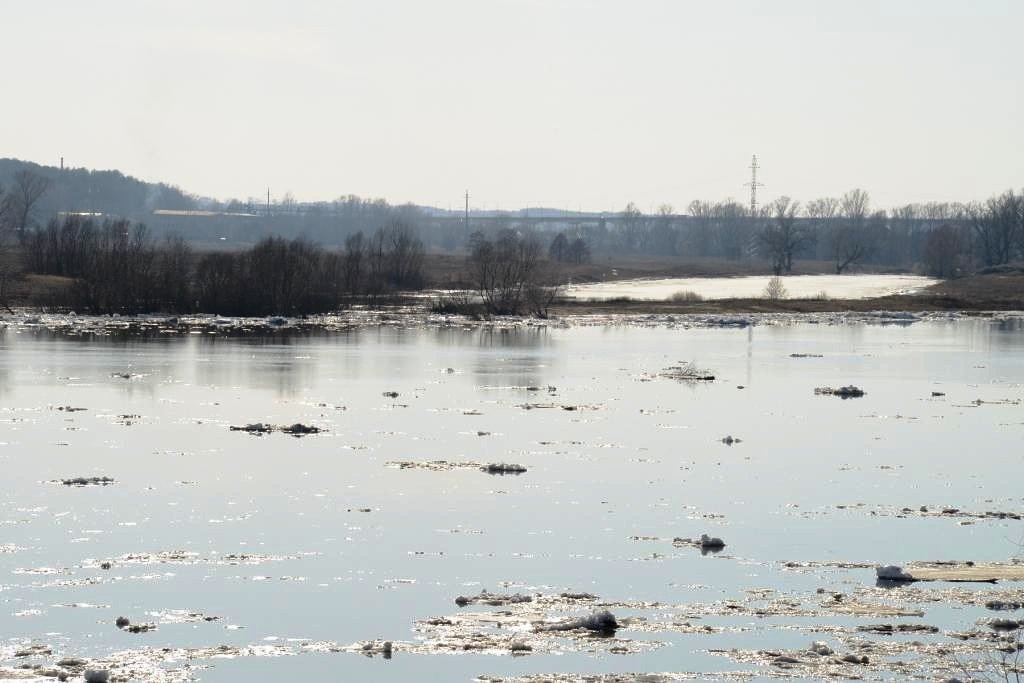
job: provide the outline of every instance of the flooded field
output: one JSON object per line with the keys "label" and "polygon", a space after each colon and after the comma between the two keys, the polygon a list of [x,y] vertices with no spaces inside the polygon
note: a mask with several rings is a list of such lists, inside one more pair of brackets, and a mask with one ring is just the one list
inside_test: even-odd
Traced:
{"label": "flooded field", "polygon": [[[63,334],[28,323],[0,329],[0,678],[91,679],[172,681],[307,680],[708,680],[859,678],[931,680],[984,670],[1001,681],[1000,661],[1016,650],[1024,600],[1024,520],[1024,325],[1018,316],[996,319],[899,320],[899,324],[738,324],[685,328],[678,324],[495,326],[395,324],[324,332]],[[875,565],[894,565],[920,581],[878,581]]]}
{"label": "flooded field", "polygon": [[[577,299],[609,299],[623,297],[645,300],[663,300],[681,292],[692,292],[705,299],[752,298],[763,297],[770,276],[743,276],[739,277],[650,279],[617,281],[570,286],[566,291],[566,297]],[[782,277],[789,298],[806,298],[825,297],[835,299],[863,299],[888,295],[913,293],[938,282],[931,278],[909,275],[804,275]]]}

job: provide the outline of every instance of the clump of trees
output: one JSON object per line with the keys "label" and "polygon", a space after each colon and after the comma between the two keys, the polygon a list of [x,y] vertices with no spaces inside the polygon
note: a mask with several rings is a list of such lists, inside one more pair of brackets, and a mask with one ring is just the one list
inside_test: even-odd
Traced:
{"label": "clump of trees", "polygon": [[582,235],[569,236],[565,231],[560,231],[552,240],[548,249],[548,256],[552,261],[577,265],[589,263],[591,259],[590,247]]}
{"label": "clump of trees", "polygon": [[557,295],[558,289],[548,270],[542,243],[536,235],[511,229],[500,230],[493,238],[477,231],[470,238],[470,254],[468,266],[468,276],[474,290],[479,296],[486,315],[513,315],[528,314],[540,317],[547,317],[549,308]]}
{"label": "clump of trees", "polygon": [[250,249],[234,252],[213,252],[197,255],[183,239],[171,236],[157,243],[143,225],[121,220],[98,222],[89,217],[66,215],[27,235],[22,245],[32,271],[72,278],[70,306],[94,313],[185,312],[201,311],[226,315],[298,315],[331,311],[360,296],[374,304],[385,294],[421,286],[424,248],[412,228],[396,221],[379,229],[368,238],[359,233],[349,238],[346,252],[328,251],[304,238],[265,237]]}
{"label": "clump of trees", "polygon": [[331,297],[330,274],[325,267],[327,260],[321,247],[301,239],[288,240],[280,237],[269,237],[263,239],[250,249],[239,252],[211,253],[201,256],[196,266],[194,292],[197,310],[230,315],[258,316],[267,315],[296,315],[329,311],[340,303]]}
{"label": "clump of trees", "polygon": [[1016,258],[1024,258],[1024,190],[1018,195],[1011,190],[988,200],[983,204],[970,205],[968,212],[970,229],[979,253],[986,267],[1007,263]]}

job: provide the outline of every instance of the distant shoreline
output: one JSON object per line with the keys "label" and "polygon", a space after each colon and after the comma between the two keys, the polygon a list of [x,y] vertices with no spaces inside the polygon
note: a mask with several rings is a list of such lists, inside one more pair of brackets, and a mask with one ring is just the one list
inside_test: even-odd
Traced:
{"label": "distant shoreline", "polygon": [[[969,315],[1024,311],[1024,271],[1010,269],[1006,272],[993,273],[943,281],[912,294],[900,294],[863,299],[787,298],[772,300],[765,298],[712,299],[701,301],[687,301],[617,298],[606,300],[559,299],[551,305],[548,319],[544,320],[529,317],[495,316],[490,321],[507,323],[526,322],[550,323],[583,316],[628,317],[645,315],[666,316],[698,316],[812,314],[862,314],[876,312],[901,313],[947,313],[958,312]],[[396,294],[374,310],[358,304],[332,314],[289,317],[283,326],[292,329],[321,327],[325,329],[378,324],[382,321],[421,318],[478,322],[471,316],[431,314],[429,308],[440,292],[424,291],[417,296]],[[216,330],[227,326],[216,324],[216,313],[175,315],[155,312],[150,314],[117,316],[75,316],[81,320],[105,321],[114,327],[122,327],[132,320],[134,326],[163,325],[165,320],[190,321],[198,328]],[[67,309],[15,306],[12,313],[0,311],[0,325],[20,324],[34,316],[67,316]],[[238,328],[271,329],[276,326],[265,322],[271,318],[225,318],[234,321],[247,321]]]}

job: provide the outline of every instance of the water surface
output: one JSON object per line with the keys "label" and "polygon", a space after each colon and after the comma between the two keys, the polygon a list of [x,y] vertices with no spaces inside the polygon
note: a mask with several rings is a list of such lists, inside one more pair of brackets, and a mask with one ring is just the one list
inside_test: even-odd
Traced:
{"label": "water surface", "polygon": [[[875,583],[872,569],[789,571],[787,561],[849,561],[891,563],[938,559],[1005,560],[1019,552],[1024,522],[894,516],[899,507],[952,506],[967,510],[1023,510],[1019,475],[1024,454],[1024,332],[1019,321],[964,320],[903,325],[799,325],[691,330],[618,326],[523,329],[366,328],[343,333],[228,338],[209,334],[76,338],[11,327],[0,332],[0,461],[5,481],[0,506],[0,659],[27,643],[46,643],[60,656],[100,657],[139,647],[197,647],[366,641],[418,642],[415,621],[460,613],[454,597],[491,591],[535,593],[588,592],[609,600],[680,604],[732,600],[762,587],[805,599],[819,588],[848,591]],[[813,619],[746,619],[707,621],[744,628],[705,635],[627,632],[620,636],[661,643],[640,654],[587,653],[567,642],[561,654],[437,656],[397,652],[391,660],[341,653],[219,659],[194,675],[203,680],[471,680],[474,676],[566,672],[759,670],[707,652],[716,648],[806,647]],[[471,468],[436,471],[390,467],[391,461],[519,462],[528,472],[499,478]],[[228,428],[253,422],[314,424],[328,431],[299,439],[281,434],[253,436]],[[984,610],[934,607],[923,621],[945,628],[962,628],[985,616]],[[718,557],[671,545],[671,538],[721,535],[729,545]],[[686,384],[659,375],[684,361],[714,372],[716,381]],[[813,388],[854,383],[869,392],[858,400],[816,396]],[[126,553],[195,552],[187,562],[126,562]],[[67,487],[51,481],[74,476],[113,476],[110,487]],[[112,626],[118,615],[159,626],[151,633],[129,634]],[[173,624],[172,609],[219,617],[215,620]],[[829,623],[858,624],[865,620],[840,616]],[[225,562],[228,554],[248,554],[249,561]]]}

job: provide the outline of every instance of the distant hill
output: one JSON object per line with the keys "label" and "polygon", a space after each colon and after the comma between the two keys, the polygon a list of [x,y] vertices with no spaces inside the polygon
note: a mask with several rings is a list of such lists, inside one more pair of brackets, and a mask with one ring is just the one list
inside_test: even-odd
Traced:
{"label": "distant hill", "polygon": [[99,171],[80,168],[61,168],[3,157],[0,161],[0,185],[9,189],[12,185],[15,172],[24,169],[48,179],[52,185],[41,200],[35,213],[38,221],[44,222],[58,212],[96,212],[143,220],[155,209],[183,210],[196,208],[197,202],[194,197],[171,185],[145,182],[114,170]]}

